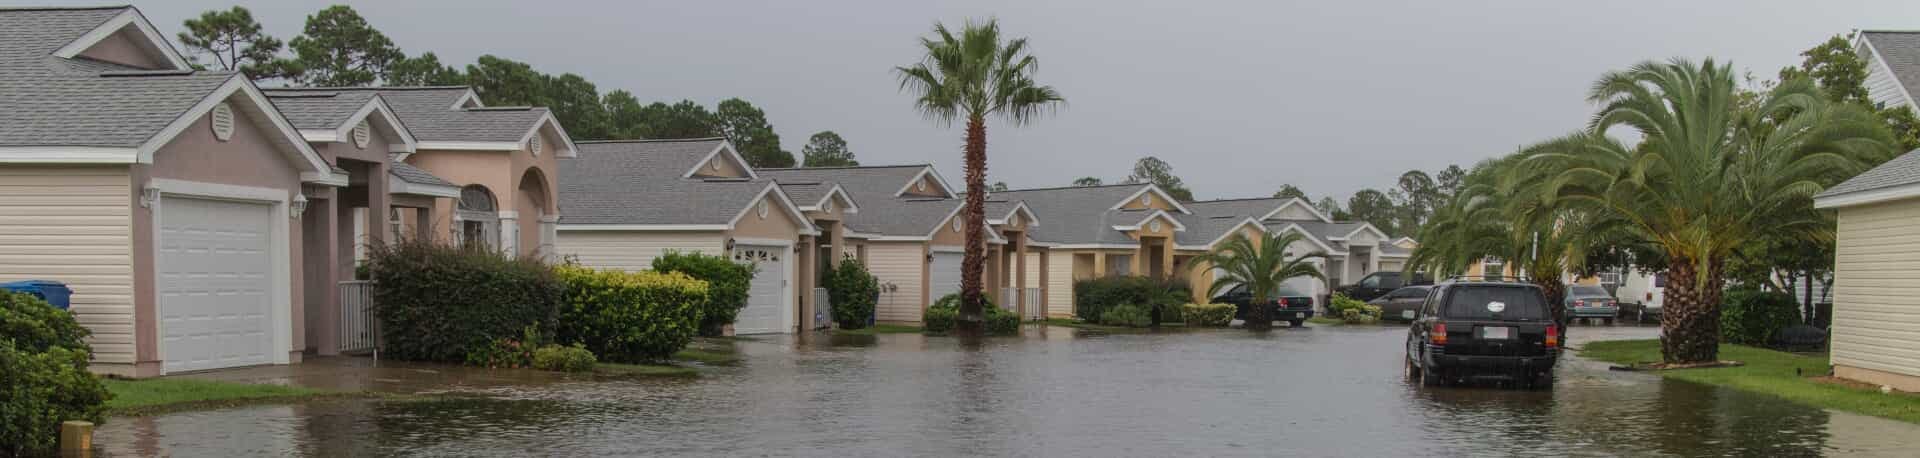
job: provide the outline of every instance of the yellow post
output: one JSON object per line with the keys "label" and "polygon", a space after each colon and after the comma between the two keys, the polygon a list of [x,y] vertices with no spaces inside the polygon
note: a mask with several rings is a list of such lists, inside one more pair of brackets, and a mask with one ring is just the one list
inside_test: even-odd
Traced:
{"label": "yellow post", "polygon": [[62,456],[89,456],[92,448],[91,444],[94,426],[91,422],[74,420],[76,421],[64,421],[61,426],[60,451]]}
{"label": "yellow post", "polygon": [[1105,253],[1102,251],[1093,251],[1093,278],[1100,278],[1106,276],[1106,264]]}

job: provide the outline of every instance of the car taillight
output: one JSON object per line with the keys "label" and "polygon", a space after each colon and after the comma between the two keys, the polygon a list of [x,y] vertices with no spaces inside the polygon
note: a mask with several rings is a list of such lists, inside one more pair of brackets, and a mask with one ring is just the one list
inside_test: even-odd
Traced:
{"label": "car taillight", "polygon": [[1548,348],[1557,348],[1559,337],[1559,330],[1557,325],[1550,324],[1546,327],[1544,344]]}
{"label": "car taillight", "polygon": [[1575,300],[1574,302],[1574,306],[1579,307],[1584,307],[1587,301],[1583,300]]}
{"label": "car taillight", "polygon": [[1651,301],[1652,297],[1652,295],[1650,291],[1646,293],[1645,294],[1645,301]]}
{"label": "car taillight", "polygon": [[1447,330],[1445,322],[1436,322],[1433,327],[1430,337],[1430,343],[1434,345],[1445,345],[1447,342]]}

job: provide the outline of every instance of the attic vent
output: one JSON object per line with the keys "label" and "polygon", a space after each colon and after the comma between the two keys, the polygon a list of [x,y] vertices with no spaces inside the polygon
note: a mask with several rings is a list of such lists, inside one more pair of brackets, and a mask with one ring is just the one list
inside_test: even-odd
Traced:
{"label": "attic vent", "polygon": [[1151,206],[1153,201],[1152,194],[1142,194],[1140,199],[1140,203],[1144,206]]}
{"label": "attic vent", "polygon": [[537,135],[530,138],[527,142],[529,151],[535,156],[541,154],[543,143]]}
{"label": "attic vent", "polygon": [[760,202],[757,210],[758,216],[763,219],[769,215],[769,204],[764,200]]}
{"label": "attic vent", "polygon": [[834,207],[833,205],[833,201],[830,199],[822,203],[822,210],[825,212],[832,212]]}
{"label": "attic vent", "polygon": [[217,140],[223,142],[229,141],[234,133],[235,125],[232,109],[228,103],[222,103],[215,106],[212,110],[210,115],[212,132]]}
{"label": "attic vent", "polygon": [[1150,223],[1149,230],[1153,232],[1158,232],[1162,230],[1162,224],[1160,220],[1155,220]]}
{"label": "attic vent", "polygon": [[363,120],[353,128],[352,135],[353,141],[356,147],[363,149],[367,147],[370,141],[370,130],[367,122]]}
{"label": "attic vent", "polygon": [[963,221],[964,220],[957,216],[953,219],[952,228],[953,232],[958,233],[962,232],[963,225]]}

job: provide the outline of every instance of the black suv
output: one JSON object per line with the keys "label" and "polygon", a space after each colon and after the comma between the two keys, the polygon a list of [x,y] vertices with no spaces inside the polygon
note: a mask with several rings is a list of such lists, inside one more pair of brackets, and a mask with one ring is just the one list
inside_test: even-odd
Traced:
{"label": "black suv", "polygon": [[[1274,321],[1286,321],[1293,327],[1299,327],[1314,314],[1312,297],[1291,288],[1283,286],[1273,293],[1278,297],[1273,303],[1264,304],[1268,309],[1268,317]],[[1245,285],[1238,285],[1214,299],[1215,303],[1231,304],[1236,306],[1236,319],[1245,320],[1254,301],[1252,294]]]}
{"label": "black suv", "polygon": [[1434,283],[1425,273],[1414,273],[1409,282],[1404,272],[1394,271],[1378,271],[1366,275],[1356,282],[1336,288],[1335,292],[1360,301],[1370,301],[1405,286],[1430,285]]}
{"label": "black suv", "polygon": [[1406,374],[1427,386],[1438,386],[1459,381],[1487,378],[1507,379],[1532,387],[1551,388],[1553,377],[1552,371],[1560,349],[1561,329],[1553,320],[1541,288],[1528,284],[1494,281],[1444,282],[1432,288],[1411,326],[1406,346]]}

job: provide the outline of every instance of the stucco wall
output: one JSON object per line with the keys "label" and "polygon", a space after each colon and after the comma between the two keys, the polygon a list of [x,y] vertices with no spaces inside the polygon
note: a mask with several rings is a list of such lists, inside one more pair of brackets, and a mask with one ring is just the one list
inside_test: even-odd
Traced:
{"label": "stucco wall", "polygon": [[[1139,196],[1135,196],[1125,202],[1121,208],[1128,209],[1155,209],[1173,211],[1178,211],[1162,196],[1152,192],[1146,192]],[[1149,202],[1142,202],[1142,196],[1151,196]]]}
{"label": "stucco wall", "polygon": [[1831,330],[1831,359],[1834,366],[1857,368],[1911,377],[1920,377],[1920,327],[1914,317],[1920,316],[1920,229],[1920,199],[1901,200],[1839,209],[1838,213],[1833,318]]}
{"label": "stucco wall", "polygon": [[133,26],[128,25],[79,54],[80,57],[148,69],[160,69],[171,65],[161,60],[158,60],[136,43],[146,42],[146,37]]}
{"label": "stucco wall", "polygon": [[670,250],[697,252],[721,256],[725,255],[723,234],[715,231],[691,232],[645,231],[560,231],[556,246],[560,256],[574,258],[582,265],[593,268],[638,271],[650,269],[652,260]]}
{"label": "stucco wall", "polygon": [[903,196],[928,197],[948,197],[943,189],[937,180],[933,179],[932,174],[921,177],[918,181],[913,181],[910,187],[907,182],[900,185],[906,187]]}
{"label": "stucco wall", "polygon": [[66,282],[74,291],[71,310],[78,322],[93,332],[89,339],[96,363],[130,364],[135,361],[135,320],[131,214],[138,193],[132,190],[127,166],[46,166],[10,164],[0,168],[0,282],[41,279]]}
{"label": "stucco wall", "polygon": [[701,163],[694,175],[698,177],[730,177],[734,178],[747,177],[745,166],[734,159],[729,155],[723,153],[714,156],[711,160]]}
{"label": "stucco wall", "polygon": [[[770,195],[753,202],[745,209],[746,213],[736,221],[731,236],[737,238],[771,239],[792,242],[798,238],[803,222],[795,221],[792,216],[779,205]],[[759,211],[764,207],[766,211],[763,217]]]}

